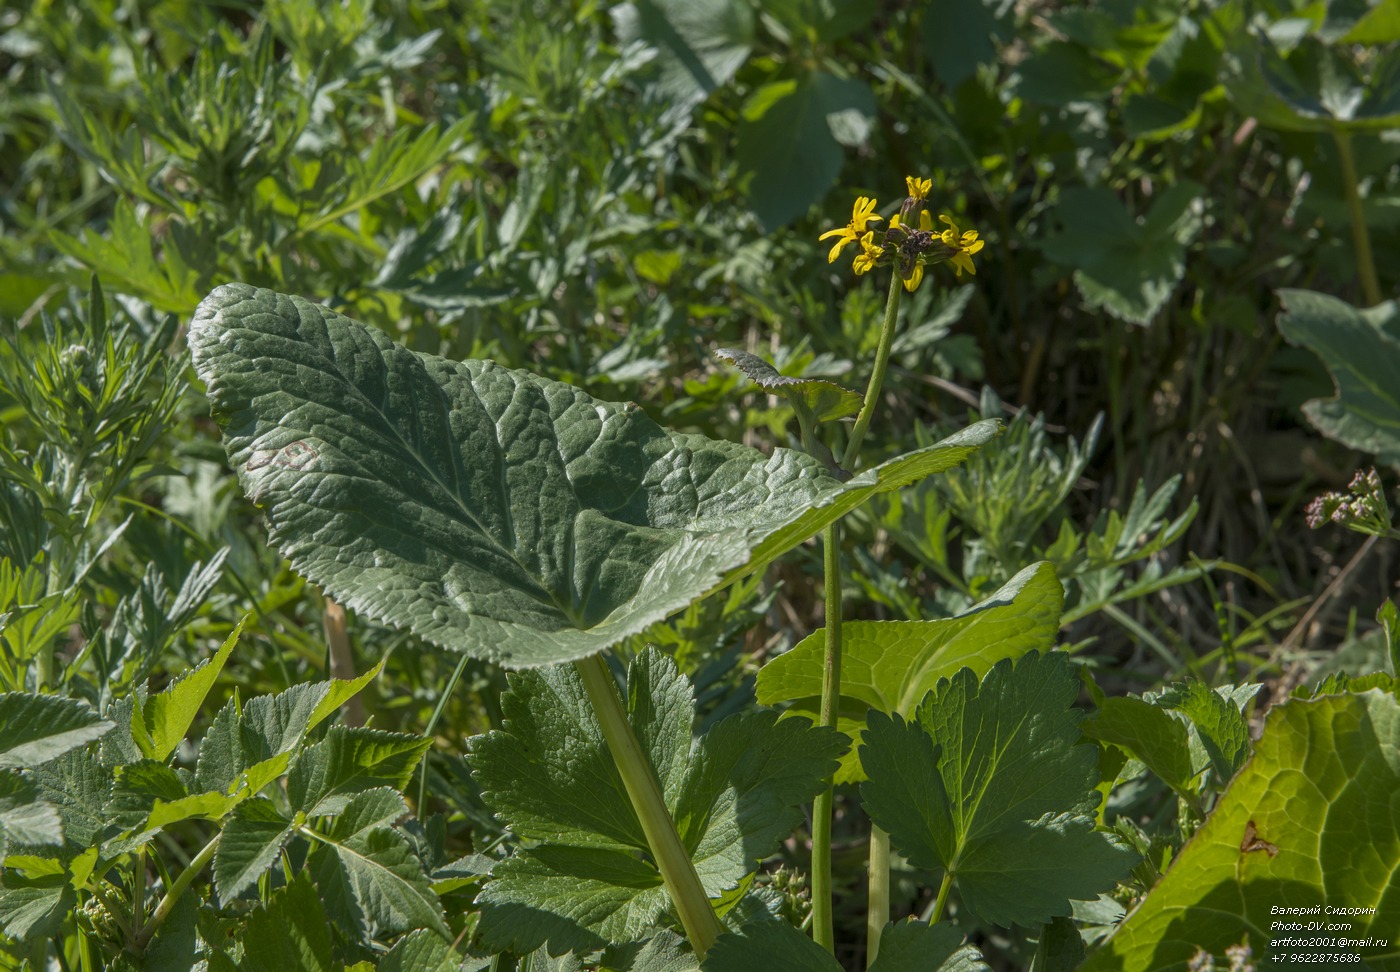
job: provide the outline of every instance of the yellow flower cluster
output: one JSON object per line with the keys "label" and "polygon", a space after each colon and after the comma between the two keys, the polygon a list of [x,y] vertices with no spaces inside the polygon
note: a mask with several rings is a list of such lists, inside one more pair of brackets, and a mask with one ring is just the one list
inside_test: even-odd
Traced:
{"label": "yellow flower cluster", "polygon": [[927,263],[950,262],[959,278],[963,272],[977,273],[972,257],[986,246],[976,230],[963,231],[947,214],[938,218],[949,228],[935,232],[931,215],[925,207],[933,180],[907,176],[906,181],[907,195],[899,213],[892,216],[878,244],[869,224],[883,219],[874,213],[878,200],[863,196],[856,199],[849,224],[824,232],[820,239],[836,238],[829,254],[829,262],[834,262],[847,245],[858,242],[860,250],[853,262],[854,271],[858,276],[884,264],[895,265],[906,290],[913,291],[920,285]]}

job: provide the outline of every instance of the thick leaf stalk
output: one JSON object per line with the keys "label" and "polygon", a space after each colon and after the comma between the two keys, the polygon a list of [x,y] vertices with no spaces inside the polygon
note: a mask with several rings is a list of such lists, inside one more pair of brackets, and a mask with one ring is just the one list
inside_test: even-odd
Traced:
{"label": "thick leaf stalk", "polygon": [[1350,132],[1340,127],[1333,127],[1333,133],[1337,147],[1342,171],[1345,197],[1348,209],[1355,258],[1364,296],[1368,306],[1379,304],[1383,298],[1372,253],[1365,213],[1361,198]]}
{"label": "thick leaf stalk", "polygon": [[133,944],[138,953],[144,950],[149,944],[183,894],[214,857],[222,836],[221,832],[214,835],[173,882],[167,892],[158,904],[150,919],[137,935]]}
{"label": "thick leaf stalk", "polygon": [[696,955],[703,957],[724,929],[715,914],[664,800],[656,777],[631,726],[606,664],[600,654],[575,662],[575,668],[582,680],[604,736],[669,894]]}

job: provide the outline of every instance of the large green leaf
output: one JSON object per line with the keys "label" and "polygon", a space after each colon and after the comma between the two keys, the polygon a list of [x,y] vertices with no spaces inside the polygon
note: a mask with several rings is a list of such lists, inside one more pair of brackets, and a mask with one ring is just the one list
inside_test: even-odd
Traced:
{"label": "large green leaf", "polygon": [[75,892],[62,874],[47,875],[35,880],[26,879],[10,868],[0,878],[0,930],[16,941],[30,941],[55,934],[75,902]]}
{"label": "large green leaf", "polygon": [[914,866],[951,871],[966,910],[993,924],[1032,926],[1070,913],[1070,900],[1094,900],[1128,872],[1135,856],[1115,838],[1095,830],[1092,808],[1097,801],[1097,748],[1078,745],[1080,713],[1072,706],[1081,684],[1062,652],[998,662],[980,682],[967,668],[929,693],[911,721],[871,709],[860,757],[869,779],[860,789],[867,813]]}
{"label": "large green leaf", "polygon": [[75,855],[99,844],[112,828],[104,809],[113,791],[113,775],[101,765],[96,754],[84,749],[76,749],[31,771],[27,776],[36,784],[41,798],[55,807],[61,818],[65,853]]}
{"label": "large green leaf", "polygon": [[1263,34],[1243,33],[1235,38],[1227,61],[1226,88],[1237,107],[1269,127],[1286,131],[1323,132],[1337,130],[1358,133],[1374,133],[1393,130],[1400,121],[1400,57],[1394,49],[1368,61],[1369,78],[1358,75],[1345,54],[1315,37],[1306,37],[1286,56]]}
{"label": "large green leaf", "polygon": [[427,930],[417,930],[399,939],[375,966],[376,972],[462,972],[464,967],[462,956],[440,937]]}
{"label": "large green leaf", "polygon": [[1375,454],[1381,462],[1400,469],[1400,314],[1393,300],[1368,309],[1358,309],[1334,297],[1303,290],[1281,290],[1284,311],[1278,318],[1279,331],[1292,343],[1303,345],[1318,355],[1330,371],[1337,386],[1337,398],[1311,401],[1304,405],[1304,413],[1323,434],[1353,448]]}
{"label": "large green leaf", "polygon": [[755,20],[752,8],[742,0],[636,0],[632,3],[617,5],[612,11],[619,37],[624,42],[642,40],[656,49],[661,70],[660,89],[681,103],[698,102],[731,79],[747,58],[754,41]]}
{"label": "large green leaf", "polygon": [[741,445],[666,431],[634,406],[600,402],[567,385],[481,361],[454,362],[409,351],[366,327],[307,301],[241,285],[217,288],[200,306],[190,329],[190,345],[244,488],[266,512],[274,540],[297,568],[353,609],[410,629],[434,643],[517,668],[583,658],[611,646],[791,548],[875,494],[951,467],[995,434],[994,423],[980,423],[934,446],[900,457],[842,483],[810,456],[779,448],[771,458]]}
{"label": "large green leaf", "polygon": [[[645,855],[648,846],[579,678],[571,666],[512,674],[510,690],[502,697],[503,728],[472,739],[469,759],[486,799],[516,835],[540,843],[497,865],[483,894],[482,936],[492,945],[526,952],[547,943],[552,953],[644,938],[669,905],[658,870]],[[802,820],[802,807],[822,786],[844,744],[834,731],[816,729],[801,720],[778,720],[773,712],[751,712],[725,719],[698,741],[692,738],[696,707],[690,685],[668,657],[650,648],[633,661],[628,678],[628,717],[660,783],[663,796],[707,893],[713,897],[734,886]]]}
{"label": "large green leaf", "polygon": [[[1400,735],[1400,703],[1390,693],[1374,690],[1358,695],[1331,695],[1307,701],[1294,699],[1271,710],[1254,752],[1204,825],[1182,851],[1166,875],[1085,966],[1086,972],[1185,972],[1198,948],[1217,955],[1246,937],[1256,957],[1335,951],[1355,954],[1376,972],[1400,969],[1400,944],[1394,932],[1400,921]],[[1335,948],[1272,947],[1271,938],[1314,936],[1298,930],[1270,930],[1276,921],[1348,923],[1348,929],[1323,932],[1364,940],[1370,932],[1387,940],[1385,947]],[[1304,914],[1281,909],[1319,909]]]}
{"label": "large green leaf", "polygon": [[1249,756],[1250,748],[1249,730],[1242,709],[1259,689],[1260,685],[1227,686],[1216,689],[1197,679],[1190,679],[1169,687],[1154,699],[1155,703],[1181,713],[1190,721],[1193,750],[1199,750],[1204,759],[1196,757],[1192,762],[1197,765],[1208,762],[1220,784],[1228,783]]}
{"label": "large green leaf", "polygon": [[254,697],[240,708],[231,700],[216,716],[200,745],[195,778],[195,790],[245,797],[251,795],[285,772],[298,745],[306,734],[364,687],[382,669],[383,661],[357,679],[298,684],[280,693]]}
{"label": "large green leaf", "polygon": [[750,922],[739,929],[722,934],[707,953],[701,967],[704,972],[748,972],[759,968],[772,972],[839,972],[843,968],[832,955],[801,931],[783,922],[770,920]]}
{"label": "large green leaf", "polygon": [[975,947],[964,944],[964,935],[956,926],[946,923],[930,924],[913,920],[907,920],[887,924],[882,932],[878,957],[869,968],[869,972],[988,972],[988,967]]}
{"label": "large green leaf", "polygon": [[124,844],[124,849],[133,849],[150,836],[148,820],[158,802],[169,803],[183,800],[190,795],[183,780],[174,769],[162,762],[145,759],[116,767],[114,787],[102,811],[106,821],[128,835],[134,835],[135,844]]}
{"label": "large green leaf", "polygon": [[2,693],[0,697],[0,770],[37,766],[101,737],[113,727],[113,723],[100,717],[85,703],[79,700],[25,693]]}
{"label": "large green leaf", "polygon": [[[1049,650],[1057,635],[1064,601],[1063,588],[1051,564],[1043,562],[1022,570],[993,595],[954,619],[908,622],[847,622],[842,629],[842,696],[837,728],[858,742],[867,709],[907,716],[937,682],[968,666],[979,679],[999,660],[1017,658],[1031,650]],[[789,710],[816,720],[822,689],[826,629],[820,629],[766,665],[757,676],[756,693],[760,704],[794,703]],[[836,782],[856,782],[865,779],[855,747],[843,757]]]}
{"label": "large green leaf", "polygon": [[823,71],[814,71],[767,85],[750,98],[738,129],[737,156],[741,169],[750,174],[749,193],[750,207],[768,232],[788,224],[821,199],[836,182],[846,155],[842,146],[864,145],[876,113],[875,96],[864,80],[840,77]]}
{"label": "large green leaf", "polygon": [[1145,218],[1134,217],[1112,191],[1102,188],[1074,188],[1063,190],[1056,213],[1063,228],[1041,245],[1048,258],[1075,269],[1074,278],[1085,301],[1090,307],[1102,307],[1115,317],[1132,323],[1148,324],[1166,302],[1184,275],[1186,247],[1200,231],[1201,187],[1188,181],[1173,186],[1157,196]]}

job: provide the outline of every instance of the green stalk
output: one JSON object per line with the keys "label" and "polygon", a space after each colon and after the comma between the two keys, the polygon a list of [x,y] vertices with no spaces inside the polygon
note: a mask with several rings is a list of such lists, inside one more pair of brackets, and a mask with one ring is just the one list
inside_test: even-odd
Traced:
{"label": "green stalk", "polygon": [[669,894],[696,955],[702,958],[723,930],[710,903],[663,799],[655,774],[631,726],[611,675],[600,654],[575,662],[607,743]]}
{"label": "green stalk", "polygon": [[131,918],[130,923],[132,928],[140,928],[145,919],[146,859],[146,850],[144,844],[138,850],[132,868],[132,889]]}
{"label": "green stalk", "polygon": [[1368,305],[1374,306],[1383,300],[1371,248],[1367,224],[1359,191],[1351,133],[1339,127],[1333,127],[1332,133],[1337,145],[1350,221],[1355,258],[1364,296]]}
{"label": "green stalk", "polygon": [[[842,592],[839,549],[840,532],[838,523],[833,522],[823,532],[825,596],[825,638],[823,684],[819,721],[822,726],[835,726],[840,689]],[[834,794],[833,781],[828,779],[824,788],[814,799],[812,835],[812,903],[813,939],[829,952],[834,952],[834,927],[831,868],[831,846]]]}
{"label": "green stalk", "polygon": [[842,457],[841,466],[848,470],[857,457],[862,443],[873,416],[886,373],[895,333],[898,311],[903,291],[901,278],[897,272],[892,274],[885,313],[873,368],[864,399],[863,405]]}
{"label": "green stalk", "polygon": [[133,942],[136,951],[140,953],[144,950],[185,891],[214,856],[222,835],[222,831],[215,834],[174,881],[156,907],[149,921],[143,926]]}
{"label": "green stalk", "polygon": [[880,937],[889,918],[890,900],[890,835],[877,825],[872,824],[869,845],[867,929],[866,962],[867,970],[873,964],[878,956]]}
{"label": "green stalk", "polygon": [[941,920],[952,884],[953,874],[951,870],[945,869],[931,916],[929,920],[929,924],[934,924]]}
{"label": "green stalk", "polygon": [[[470,657],[463,653],[445,686],[424,732],[425,736],[431,738],[448,701],[458,682]],[[420,821],[427,821],[426,788],[428,768],[428,759],[426,753],[421,765],[418,795],[418,817]]]}
{"label": "green stalk", "polygon": [[78,961],[80,972],[98,972],[99,968],[97,957],[95,951],[95,945],[91,936],[82,933],[79,928],[78,941]]}
{"label": "green stalk", "polygon": [[[36,692],[43,693],[55,682],[55,639],[51,636],[40,648],[35,660]],[[47,556],[48,561],[47,568],[46,594],[56,594],[60,588],[60,576],[58,566],[50,549]],[[71,495],[71,487],[64,495]]]}
{"label": "green stalk", "polygon": [[[823,684],[819,725],[835,727],[840,693],[842,607],[839,523],[833,523],[823,531],[825,610],[825,641]],[[834,793],[830,779],[825,788],[813,801],[812,862],[813,939],[829,951],[834,952],[834,928],[831,873],[831,842]],[[860,412],[843,454],[840,467],[849,470],[858,456],[860,448],[871,422],[887,370],[902,293],[902,278],[893,272],[874,364]]]}

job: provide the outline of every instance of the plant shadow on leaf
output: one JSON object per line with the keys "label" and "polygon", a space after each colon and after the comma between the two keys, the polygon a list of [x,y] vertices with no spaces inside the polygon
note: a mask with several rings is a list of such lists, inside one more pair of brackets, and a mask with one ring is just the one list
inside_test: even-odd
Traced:
{"label": "plant shadow on leaf", "polygon": [[[1393,808],[1400,797],[1400,706],[1393,695],[1373,689],[1360,695],[1326,695],[1309,701],[1295,699],[1272,709],[1251,761],[1241,770],[1208,820],[1181,852],[1166,875],[1084,967],[1087,972],[1168,972],[1187,969],[1198,947],[1218,954],[1246,937],[1255,957],[1338,950],[1321,946],[1274,947],[1271,940],[1288,934],[1304,940],[1318,933],[1308,923],[1346,922],[1348,937],[1386,936],[1400,918],[1400,887],[1394,880],[1394,862],[1400,858],[1400,836]],[[1392,938],[1387,946],[1346,950],[1360,959],[1352,967],[1379,969],[1400,968],[1400,955]],[[1279,908],[1323,908],[1376,909],[1370,914],[1328,918],[1323,912],[1282,917],[1303,927],[1271,930]]]}

